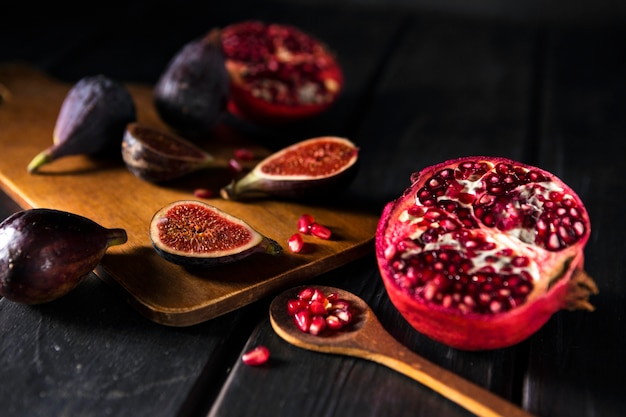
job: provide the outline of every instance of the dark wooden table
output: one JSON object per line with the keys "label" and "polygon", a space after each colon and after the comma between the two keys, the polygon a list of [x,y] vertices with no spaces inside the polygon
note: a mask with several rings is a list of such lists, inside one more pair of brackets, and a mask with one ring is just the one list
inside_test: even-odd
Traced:
{"label": "dark wooden table", "polygon": [[[502,20],[395,8],[315,6],[310,3],[203,4],[131,3],[121,9],[98,8],[78,16],[50,5],[34,14],[27,4],[3,16],[0,28],[0,62],[22,61],[66,82],[73,82],[88,74],[102,73],[126,82],[154,83],[168,60],[182,44],[214,27],[249,18],[297,24],[327,42],[337,53],[346,73],[346,91],[333,109],[319,119],[286,129],[252,129],[250,136],[270,147],[289,141],[325,134],[348,136],[361,147],[362,169],[348,193],[366,209],[379,213],[384,203],[396,198],[409,183],[409,175],[420,168],[453,157],[475,154],[500,155],[537,165],[555,173],[577,191],[589,210],[593,230],[586,252],[586,268],[599,284],[600,294],[592,298],[596,312],[559,312],[531,338],[510,348],[484,352],[463,352],[438,344],[412,330],[392,306],[384,290],[373,253],[311,280],[311,284],[326,284],[353,291],[367,301],[392,335],[413,351],[542,417],[619,416],[626,412],[626,286],[624,266],[626,219],[626,27],[620,19],[561,21]],[[270,298],[201,324],[184,328],[165,327],[145,319],[93,274],[72,293],[54,302],[33,308],[0,299],[0,416],[302,416],[467,416],[468,412],[425,387],[397,373],[367,361],[306,351],[287,344],[273,332],[267,315]],[[241,364],[241,353],[261,343],[269,347],[273,356],[268,366],[257,368]],[[1,219],[20,208],[4,194],[0,206]],[[20,139],[1,136],[0,143]]]}

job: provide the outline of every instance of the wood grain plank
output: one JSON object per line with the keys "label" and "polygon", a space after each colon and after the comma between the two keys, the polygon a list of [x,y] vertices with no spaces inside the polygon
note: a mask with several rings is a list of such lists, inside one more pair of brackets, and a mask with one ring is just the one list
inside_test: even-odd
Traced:
{"label": "wood grain plank", "polygon": [[[203,271],[191,271],[165,261],[152,249],[148,234],[149,222],[156,211],[172,201],[194,199],[193,190],[200,185],[216,189],[233,179],[228,170],[213,170],[166,185],[156,185],[142,181],[132,175],[120,161],[100,161],[80,156],[63,158],[43,167],[39,175],[27,174],[25,167],[34,155],[51,144],[51,135],[60,106],[70,86],[20,66],[4,66],[0,73],[0,79],[11,92],[11,99],[5,100],[0,108],[0,133],[3,146],[3,157],[0,161],[0,178],[6,191],[23,207],[47,207],[73,212],[90,218],[107,227],[120,227],[126,229],[129,237],[127,244],[110,248],[98,269],[99,275],[108,282],[118,286],[140,313],[161,324],[177,326],[193,325],[239,308],[287,285],[300,282],[370,252],[378,215],[341,204],[313,206],[309,204],[265,199],[248,202],[227,201],[217,197],[206,201],[246,221],[262,233],[274,239],[286,247],[287,240],[296,231],[297,219],[303,213],[309,213],[336,233],[331,240],[312,240],[309,244],[314,250],[292,255],[287,249],[279,259],[270,259],[263,255],[254,255],[242,262],[220,266]],[[236,147],[248,146],[261,157],[269,152],[238,135],[227,126],[222,126],[203,145],[209,153],[226,160],[232,156]],[[139,121],[161,126],[151,103],[151,90],[148,86],[128,85],[137,105]]]}
{"label": "wood grain plank", "polygon": [[626,293],[624,259],[626,251],[624,208],[626,201],[626,140],[626,80],[626,32],[622,26],[608,26],[599,31],[597,27],[557,28],[546,32],[543,73],[545,88],[541,103],[543,119],[538,157],[539,163],[559,176],[578,193],[588,210],[591,222],[591,237],[585,249],[585,269],[598,285],[600,293],[589,300],[597,309],[593,312],[560,312],[553,317],[532,341],[528,377],[525,384],[529,406],[541,415],[578,416],[596,415],[615,416],[622,414],[626,406],[623,377],[626,372],[624,349],[626,338],[622,321],[626,314]]}

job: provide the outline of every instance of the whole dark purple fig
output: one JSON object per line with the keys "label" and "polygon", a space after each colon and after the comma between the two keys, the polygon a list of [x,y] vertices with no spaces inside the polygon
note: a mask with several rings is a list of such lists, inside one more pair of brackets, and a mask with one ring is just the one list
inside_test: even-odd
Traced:
{"label": "whole dark purple fig", "polygon": [[153,92],[155,106],[163,121],[183,136],[189,139],[197,139],[207,136],[216,124],[220,116],[225,110],[227,103],[229,91],[229,79],[222,50],[219,30],[213,30],[202,38],[194,40],[186,44],[171,60],[155,86]]}
{"label": "whole dark purple fig", "polygon": [[54,300],[66,294],[78,285],[99,263],[110,246],[122,244],[127,241],[127,235],[124,229],[116,228],[108,229],[87,218],[72,213],[50,209],[40,208],[26,210],[15,213],[0,223],[0,295],[10,300],[26,304],[38,304]]}
{"label": "whole dark purple fig", "polygon": [[244,221],[215,207],[199,201],[186,200],[172,202],[156,212],[151,221],[150,228],[150,237],[154,248],[159,255],[170,262],[189,267],[208,267],[240,260],[256,253],[262,253],[277,256],[283,254],[283,249],[276,241],[261,234]]}
{"label": "whole dark purple fig", "polygon": [[231,182],[220,190],[221,196],[225,199],[234,200],[267,196],[296,199],[329,196],[332,192],[346,188],[356,175],[358,168],[358,148],[352,142],[345,138],[330,136],[323,136],[309,139],[293,144],[274,153],[258,163],[254,169],[241,178]]}
{"label": "whole dark purple fig", "polygon": [[[221,166],[219,162],[211,155],[192,143],[178,136],[149,125],[135,122],[128,125],[122,143],[122,156],[125,163],[130,172],[140,179],[151,182],[161,182],[178,178],[202,169]],[[227,167],[222,162],[221,167]]]}
{"label": "whole dark purple fig", "polygon": [[71,155],[118,154],[126,125],[136,119],[136,110],[132,97],[123,85],[101,74],[82,78],[71,88],[64,100],[57,119],[53,134],[53,144],[35,156],[29,164],[27,168],[29,172],[34,173],[42,166],[59,158]]}

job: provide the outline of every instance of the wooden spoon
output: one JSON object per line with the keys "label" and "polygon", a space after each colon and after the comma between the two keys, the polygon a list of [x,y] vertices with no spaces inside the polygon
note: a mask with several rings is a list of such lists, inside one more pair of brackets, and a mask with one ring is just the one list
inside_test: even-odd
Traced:
{"label": "wooden spoon", "polygon": [[340,331],[324,333],[316,336],[302,331],[294,324],[293,317],[287,313],[287,301],[294,298],[305,286],[290,289],[277,296],[270,305],[270,319],[272,327],[279,336],[291,344],[305,349],[332,354],[341,354],[370,360],[386,366],[421,383],[478,416],[489,417],[497,416],[516,417],[531,417],[529,413],[487,390],[466,380],[459,376],[436,365],[421,357],[398,342],[385,330],[365,301],[352,293],[332,287],[315,286],[326,294],[337,293],[339,297],[350,301],[355,313],[351,324]]}

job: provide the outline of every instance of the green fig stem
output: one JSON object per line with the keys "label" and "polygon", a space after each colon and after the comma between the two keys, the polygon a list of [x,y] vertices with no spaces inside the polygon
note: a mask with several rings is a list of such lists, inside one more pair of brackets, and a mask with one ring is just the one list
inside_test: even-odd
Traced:
{"label": "green fig stem", "polygon": [[125,229],[117,228],[107,229],[108,241],[108,247],[113,246],[120,245],[126,243],[128,239]]}
{"label": "green fig stem", "polygon": [[279,256],[283,254],[283,250],[282,246],[272,239],[267,237],[264,237],[264,239],[260,246],[264,249],[265,253],[271,255],[275,256]]}
{"label": "green fig stem", "polygon": [[29,173],[33,173],[37,172],[40,167],[54,160],[54,157],[48,148],[35,156],[28,165],[27,169]]}
{"label": "green fig stem", "polygon": [[234,180],[229,184],[224,187],[220,190],[220,194],[224,199],[229,200],[235,200],[239,198],[243,195],[247,194],[251,192],[257,192],[262,193],[262,191],[258,186],[258,178],[254,172],[252,171],[242,178],[238,180]]}

